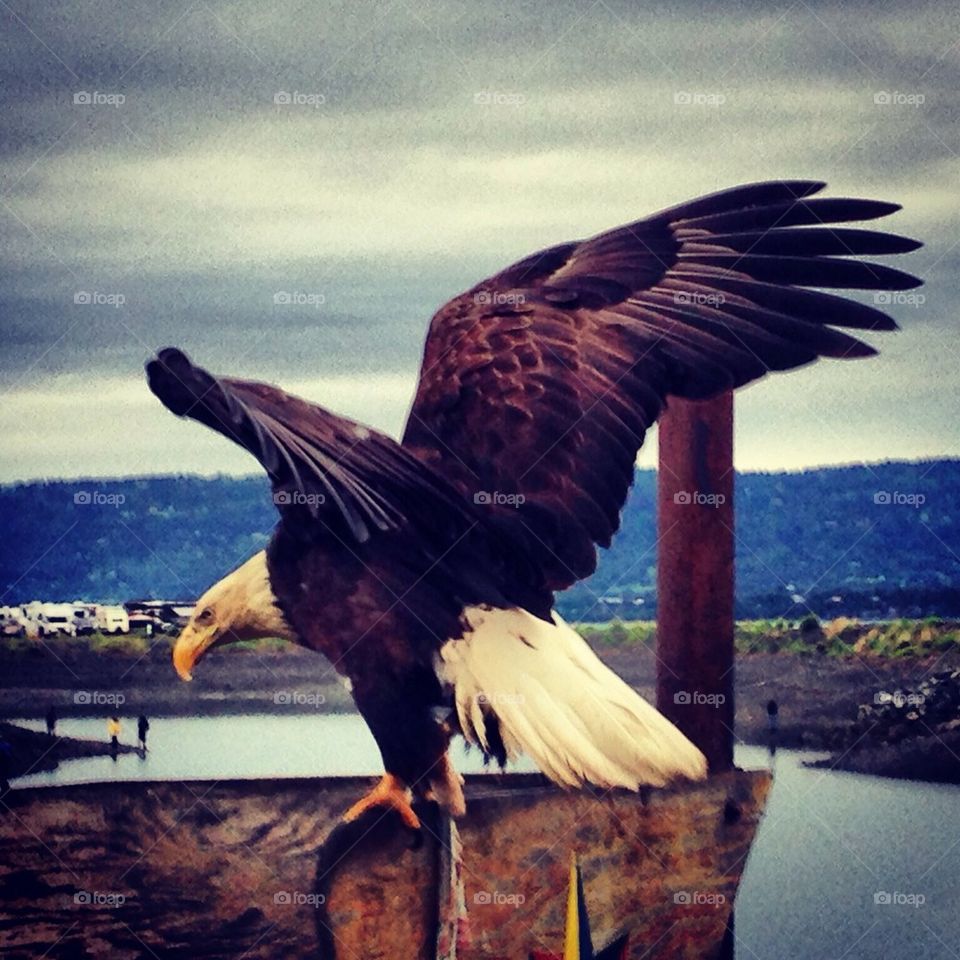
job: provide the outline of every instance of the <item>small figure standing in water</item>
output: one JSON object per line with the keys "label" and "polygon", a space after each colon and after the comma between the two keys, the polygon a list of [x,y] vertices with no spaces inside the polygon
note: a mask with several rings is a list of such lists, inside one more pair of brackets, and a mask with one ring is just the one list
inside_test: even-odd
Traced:
{"label": "small figure standing in water", "polygon": [[119,745],[119,737],[121,730],[120,719],[116,716],[112,716],[107,721],[107,733],[110,738],[111,750],[111,756],[116,761]]}
{"label": "small figure standing in water", "polygon": [[50,705],[45,718],[47,734],[50,736],[54,736],[58,717],[57,712],[54,706]]}
{"label": "small figure standing in water", "polygon": [[140,749],[145,752],[147,748],[147,735],[150,725],[147,717],[143,714],[141,714],[138,719],[138,725],[137,723],[139,745]]}
{"label": "small figure standing in water", "polygon": [[766,708],[768,717],[768,732],[771,734],[777,734],[779,725],[779,709],[776,700],[770,699],[767,704]]}
{"label": "small figure standing in water", "polygon": [[767,704],[766,708],[768,719],[768,751],[772,757],[776,752],[779,726],[779,709],[776,700],[770,699]]}

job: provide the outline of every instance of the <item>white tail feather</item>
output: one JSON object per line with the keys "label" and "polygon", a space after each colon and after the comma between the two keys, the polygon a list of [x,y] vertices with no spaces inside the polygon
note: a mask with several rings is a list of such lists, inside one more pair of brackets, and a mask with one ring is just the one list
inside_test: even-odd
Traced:
{"label": "white tail feather", "polygon": [[565,786],[593,785],[636,789],[644,785],[661,786],[676,778],[702,779],[708,770],[703,754],[669,721],[599,660],[583,639],[556,614],[552,625],[521,609],[468,608],[463,612],[470,629],[461,639],[448,641],[441,650],[437,671],[442,681],[453,687],[459,721],[466,741],[489,748],[485,717],[495,713],[508,757],[526,752],[550,779]]}

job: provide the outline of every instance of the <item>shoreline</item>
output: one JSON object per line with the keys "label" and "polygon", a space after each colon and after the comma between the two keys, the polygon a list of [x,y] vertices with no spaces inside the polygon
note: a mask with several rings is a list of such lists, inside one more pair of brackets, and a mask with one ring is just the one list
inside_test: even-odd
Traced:
{"label": "shoreline", "polygon": [[[179,681],[170,665],[168,648],[157,646],[142,658],[87,653],[62,659],[46,653],[0,657],[0,720],[42,720],[51,704],[60,718],[103,718],[115,712],[127,721],[143,712],[150,718],[221,717],[262,713],[271,715],[340,714],[356,712],[350,694],[325,659],[309,651],[292,648],[276,651],[237,650],[214,652],[201,665],[191,683]],[[881,745],[869,740],[848,751],[858,737],[856,725],[859,704],[874,702],[879,692],[910,688],[934,672],[958,663],[958,654],[920,658],[839,658],[819,653],[740,653],[736,665],[736,738],[743,743],[767,747],[770,740],[766,704],[774,698],[780,710],[776,747],[832,753],[823,767],[960,784],[960,742],[946,744],[942,738]],[[600,658],[647,700],[655,702],[656,656],[650,645],[611,645],[593,644]]]}
{"label": "shoreline", "polygon": [[[292,649],[278,654],[244,650],[212,653],[201,665],[191,683],[180,681],[173,672],[167,651],[154,651],[142,658],[90,654],[63,660],[50,655],[0,657],[0,720],[43,718],[51,705],[62,719],[76,717],[105,718],[113,712],[127,718],[143,713],[150,717],[222,716],[251,714],[354,713],[353,699],[326,659],[307,651]],[[859,704],[873,701],[879,692],[909,687],[937,670],[960,664],[960,656],[840,659],[822,654],[754,653],[738,655],[736,665],[736,737],[745,742],[765,745],[768,735],[766,704],[772,698],[779,704],[779,746],[827,750],[840,745],[855,725]],[[656,657],[649,646],[612,646],[600,644],[593,647],[602,660],[650,703],[655,699]]]}
{"label": "shoreline", "polygon": [[[56,769],[62,761],[99,756],[110,756],[114,753],[111,744],[105,740],[96,740],[66,736],[50,735],[45,732],[35,731],[2,719],[0,723],[0,736],[9,746],[7,777],[12,780],[30,773],[48,772]],[[120,741],[117,746],[116,753],[136,753],[138,748]]]}

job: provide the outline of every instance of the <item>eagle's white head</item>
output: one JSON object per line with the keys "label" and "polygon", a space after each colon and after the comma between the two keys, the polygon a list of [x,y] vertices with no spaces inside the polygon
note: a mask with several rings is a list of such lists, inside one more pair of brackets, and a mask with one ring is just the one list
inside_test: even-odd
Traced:
{"label": "eagle's white head", "polygon": [[277,637],[293,641],[296,637],[280,610],[270,585],[265,552],[260,551],[209,589],[198,601],[189,621],[174,646],[172,663],[183,680],[190,680],[193,667],[212,646],[244,640]]}

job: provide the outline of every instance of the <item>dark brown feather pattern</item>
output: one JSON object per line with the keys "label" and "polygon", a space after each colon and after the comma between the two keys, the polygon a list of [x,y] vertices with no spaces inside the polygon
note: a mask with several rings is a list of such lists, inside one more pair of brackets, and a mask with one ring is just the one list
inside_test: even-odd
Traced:
{"label": "dark brown feather pattern", "polygon": [[878,218],[899,209],[895,204],[847,198],[809,198],[825,185],[811,180],[747,185],[687,203],[577,243],[562,244],[528,257],[452,300],[435,315],[428,334],[418,390],[403,443],[465,494],[488,492],[523,499],[521,507],[488,505],[498,524],[538,559],[546,588],[560,590],[594,571],[595,544],[607,545],[615,533],[645,430],[655,421],[670,395],[699,399],[749,382],[772,370],[790,369],[822,356],[850,358],[873,355],[874,348],[834,328],[895,329],[895,323],[877,308],[806,287],[852,287],[869,290],[903,290],[920,281],[894,268],[855,259],[855,255],[909,252],[920,245],[909,238],[830,224]]}

